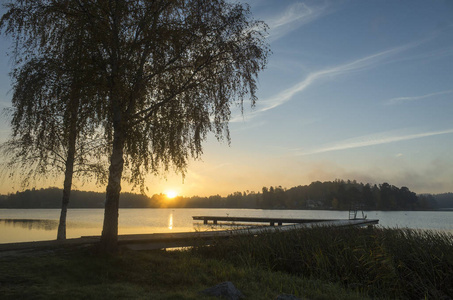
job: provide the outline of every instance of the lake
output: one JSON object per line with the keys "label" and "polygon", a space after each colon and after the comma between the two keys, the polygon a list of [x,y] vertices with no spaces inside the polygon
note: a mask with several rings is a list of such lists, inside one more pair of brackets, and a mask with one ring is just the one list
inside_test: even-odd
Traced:
{"label": "lake", "polygon": [[[161,233],[178,232],[187,232],[226,229],[222,227],[209,225],[203,225],[201,221],[193,221],[192,216],[200,215],[250,217],[270,217],[328,219],[347,219],[349,215],[347,211],[289,210],[232,209],[187,209],[120,209],[119,216],[119,234]],[[0,243],[7,243],[56,239],[60,209],[0,209]],[[373,211],[366,211],[367,219],[379,219],[379,226],[447,231],[453,234],[453,212],[445,211],[399,211],[395,212]],[[101,235],[104,209],[69,209],[67,219],[67,238],[77,238],[81,236]]]}

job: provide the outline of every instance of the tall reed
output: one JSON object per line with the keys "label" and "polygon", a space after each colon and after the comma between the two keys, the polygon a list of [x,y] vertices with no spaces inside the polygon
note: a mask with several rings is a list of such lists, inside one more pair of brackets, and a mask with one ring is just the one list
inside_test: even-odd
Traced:
{"label": "tall reed", "polygon": [[371,228],[347,228],[315,227],[314,228],[289,231],[269,232],[254,236],[240,236],[225,240],[219,240],[213,246],[193,248],[194,252],[202,256],[223,259],[242,265],[257,266],[276,271],[281,271],[309,278],[341,283],[350,288],[358,290],[373,297],[409,299],[431,298],[436,299],[453,297],[453,234],[405,229]]}

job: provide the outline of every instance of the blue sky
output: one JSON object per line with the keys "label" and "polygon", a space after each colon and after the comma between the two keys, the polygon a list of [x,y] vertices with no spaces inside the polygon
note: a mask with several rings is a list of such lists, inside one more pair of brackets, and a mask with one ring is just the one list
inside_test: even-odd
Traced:
{"label": "blue sky", "polygon": [[[247,104],[243,115],[234,111],[230,125],[232,144],[218,143],[212,136],[208,139],[201,161],[191,162],[183,183],[181,176],[169,173],[164,177],[149,176],[148,185],[150,195],[172,189],[186,196],[219,194],[224,195],[236,191],[260,191],[263,186],[282,186],[288,188],[318,180],[355,179],[362,182],[377,183],[387,182],[397,186],[406,186],[418,193],[437,193],[453,191],[453,2],[448,0],[422,1],[332,1],[249,0],[254,17],[265,21],[270,27],[268,39],[273,53],[270,58],[268,67],[260,76],[257,106],[253,109]],[[10,106],[10,81],[7,75],[10,66],[5,55],[6,45],[2,37],[0,68],[0,107]],[[0,125],[0,139],[5,140],[9,130],[3,116]],[[0,193],[12,191],[13,183],[8,183],[0,189]],[[76,183],[76,189],[103,189]]]}

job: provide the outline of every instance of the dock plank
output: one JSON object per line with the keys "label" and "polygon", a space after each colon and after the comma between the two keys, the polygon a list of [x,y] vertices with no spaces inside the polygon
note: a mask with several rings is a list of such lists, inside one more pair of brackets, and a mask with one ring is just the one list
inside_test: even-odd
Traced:
{"label": "dock plank", "polygon": [[[241,229],[214,231],[192,232],[170,233],[134,234],[118,236],[118,245],[121,247],[136,250],[147,250],[178,247],[187,247],[202,244],[209,244],[216,239],[223,238],[227,238],[238,235],[254,235],[276,231],[283,231],[320,226],[332,226],[336,227],[359,226],[367,226],[379,224],[379,220],[374,219],[358,219],[356,220],[312,220],[311,222],[297,223],[280,226],[264,226]],[[23,252],[39,251],[49,249],[71,246],[80,246],[97,244],[100,240],[100,236],[84,236],[80,238],[69,239],[62,241],[55,240],[4,244],[0,244],[0,257],[7,256]]]}
{"label": "dock plank", "polygon": [[222,216],[192,216],[193,220],[199,220],[204,222],[204,224],[208,224],[209,221],[211,221],[215,224],[220,221],[229,222],[236,222],[259,223],[268,223],[272,226],[276,224],[280,225],[285,224],[290,224],[311,223],[316,222],[335,221],[340,219],[305,219],[285,218],[271,217],[273,218],[265,217],[232,217],[226,216],[228,217]]}
{"label": "dock plank", "polygon": [[[140,249],[144,250],[159,249],[159,243],[165,243],[168,245],[175,244],[174,247],[186,247],[202,243],[207,244],[211,241],[221,238],[227,238],[240,235],[254,235],[278,231],[284,231],[321,226],[347,227],[350,226],[369,226],[378,224],[379,220],[373,219],[358,219],[354,220],[341,220],[317,221],[279,226],[264,226],[240,229],[215,231],[176,233],[159,233],[143,235],[122,235],[119,239],[119,245],[129,249],[136,250]],[[160,247],[163,248],[172,248],[170,247]],[[181,246],[181,241],[183,242]]]}

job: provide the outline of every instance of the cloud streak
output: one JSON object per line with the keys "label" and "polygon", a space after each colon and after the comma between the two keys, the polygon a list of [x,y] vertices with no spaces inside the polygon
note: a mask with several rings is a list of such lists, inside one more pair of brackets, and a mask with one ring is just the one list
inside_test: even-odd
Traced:
{"label": "cloud streak", "polygon": [[373,135],[360,137],[352,139],[345,140],[330,146],[323,147],[310,151],[306,152],[298,153],[298,155],[308,155],[351,149],[371,146],[391,143],[403,141],[428,137],[453,133],[453,128],[448,130],[426,132],[406,135],[390,136],[379,136]]}
{"label": "cloud streak", "polygon": [[399,103],[412,101],[430,98],[435,96],[448,94],[453,93],[453,90],[448,90],[444,91],[418,96],[400,97],[398,97],[389,99],[385,101],[385,104],[390,105],[399,104]]}
{"label": "cloud streak", "polygon": [[[353,72],[358,72],[373,68],[385,64],[408,60],[429,59],[441,55],[452,55],[451,48],[443,49],[442,53],[436,52],[429,53],[412,57],[401,57],[395,58],[396,55],[417,47],[422,44],[436,37],[436,35],[432,35],[423,39],[372,54],[346,63],[333,66],[329,68],[311,72],[302,80],[291,87],[286,89],[271,97],[259,101],[257,109],[245,116],[236,116],[229,121],[236,122],[250,121],[261,113],[275,108],[291,100],[297,94],[303,91],[317,82],[330,78],[331,79]],[[297,18],[289,13],[286,19],[281,16],[272,21],[273,26],[284,28],[287,25],[293,23]],[[417,100],[409,97],[400,97],[399,101]],[[438,95],[437,92],[433,94],[425,95],[420,99]],[[448,93],[453,92],[453,90],[450,90],[439,93]],[[319,11],[316,15],[323,15]],[[393,100],[398,102],[398,97]]]}
{"label": "cloud streak", "polygon": [[309,6],[302,2],[297,2],[287,7],[285,11],[281,14],[274,17],[266,20],[267,24],[269,25],[270,31],[269,41],[272,42],[286,35],[290,32],[298,28],[303,25],[314,21],[327,13],[327,6]]}
{"label": "cloud streak", "polygon": [[376,53],[350,62],[325,69],[309,73],[303,80],[291,87],[268,99],[260,101],[261,108],[253,113],[251,117],[262,112],[270,110],[279,106],[290,100],[295,95],[303,91],[310,86],[319,81],[328,78],[333,78],[352,72],[362,71],[376,66],[382,64],[382,61],[392,56],[414,47],[421,42],[416,42]]}
{"label": "cloud streak", "polygon": [[[260,108],[247,115],[247,120],[250,120],[259,114],[277,107],[292,99],[293,96],[303,91],[310,86],[319,81],[326,78],[333,78],[350,72],[359,71],[374,67],[379,64],[385,59],[391,56],[404,51],[414,46],[415,43],[410,44],[397,47],[377,53],[343,64],[310,73],[300,82],[270,98],[259,101]],[[237,122],[244,121],[244,117],[240,116],[232,119],[231,122]]]}

